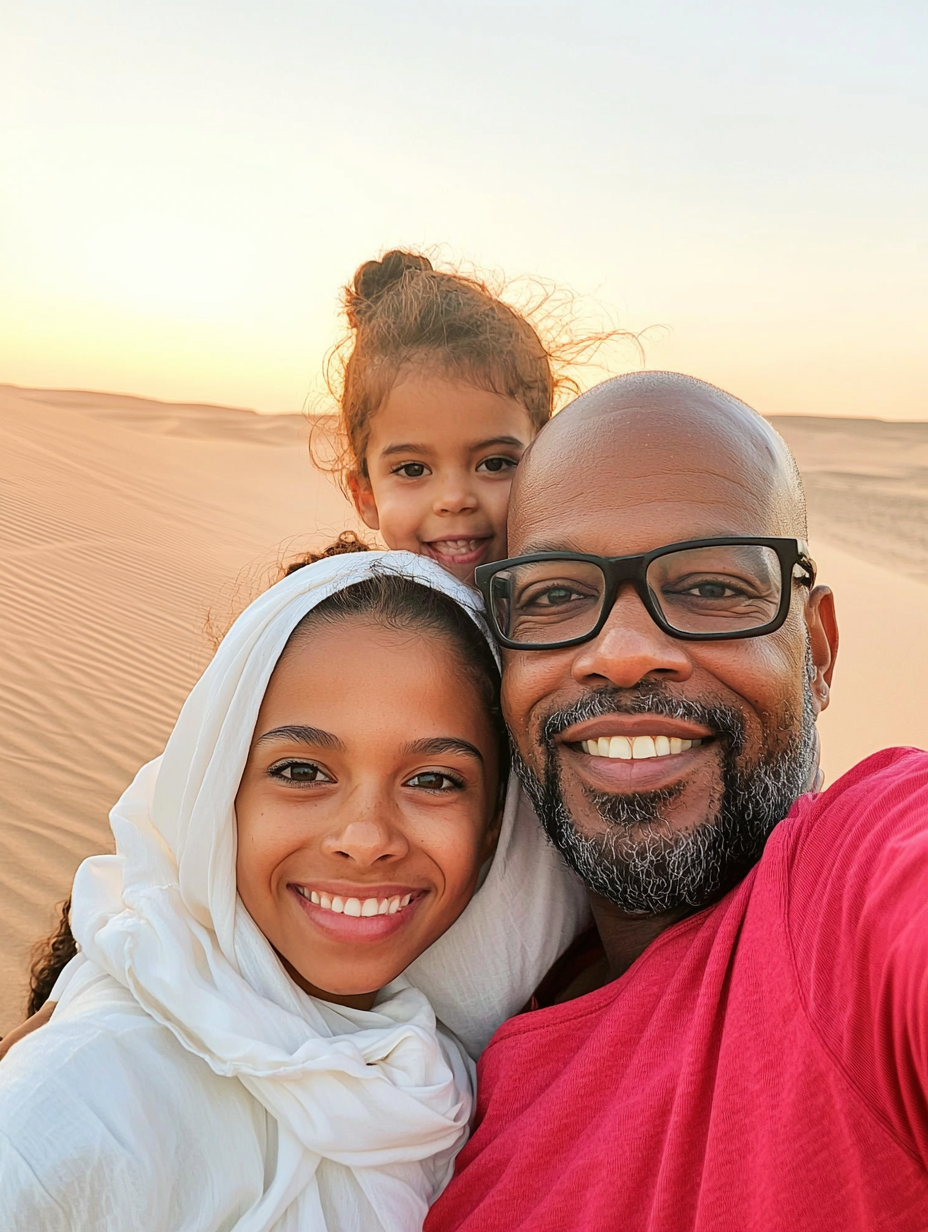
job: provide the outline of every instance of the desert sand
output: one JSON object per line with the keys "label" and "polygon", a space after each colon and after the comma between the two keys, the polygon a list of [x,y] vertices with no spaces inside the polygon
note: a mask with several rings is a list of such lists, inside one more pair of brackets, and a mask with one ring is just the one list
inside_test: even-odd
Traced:
{"label": "desert sand", "polygon": [[[336,486],[309,465],[306,420],[219,407],[174,405],[115,395],[20,389],[0,386],[0,653],[3,657],[0,696],[0,1034],[19,1020],[24,1002],[28,948],[49,928],[80,859],[108,847],[107,811],[141,763],[160,752],[183,698],[209,659],[212,643],[206,626],[218,631],[277,574],[279,562],[356,524]],[[796,452],[808,484],[812,547],[823,579],[837,591],[843,638],[832,707],[821,721],[824,769],[830,781],[868,753],[895,742],[928,746],[928,710],[920,700],[928,665],[928,424],[786,417],[775,421]]]}

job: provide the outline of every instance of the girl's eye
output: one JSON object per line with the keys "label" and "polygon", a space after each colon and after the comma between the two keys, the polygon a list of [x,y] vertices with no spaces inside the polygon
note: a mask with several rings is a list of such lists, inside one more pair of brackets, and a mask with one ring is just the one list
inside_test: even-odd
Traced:
{"label": "girl's eye", "polygon": [[443,772],[427,771],[418,774],[407,781],[406,785],[429,791],[440,792],[462,790],[463,782],[455,777]]}
{"label": "girl's eye", "polygon": [[518,460],[504,456],[493,456],[483,460],[476,468],[478,471],[483,470],[492,473],[499,473],[507,469],[515,468],[518,464]]}
{"label": "girl's eye", "polygon": [[334,782],[317,764],[307,761],[291,760],[277,763],[268,770],[269,776],[286,781],[300,784],[309,783]]}
{"label": "girl's eye", "polygon": [[427,470],[426,465],[419,463],[411,462],[402,464],[391,471],[392,474],[399,474],[412,479],[423,477]]}

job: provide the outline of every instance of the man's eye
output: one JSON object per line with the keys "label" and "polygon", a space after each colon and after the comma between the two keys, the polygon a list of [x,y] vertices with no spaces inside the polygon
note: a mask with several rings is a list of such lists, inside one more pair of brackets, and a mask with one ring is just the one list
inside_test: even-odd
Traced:
{"label": "man's eye", "polygon": [[278,762],[267,771],[271,776],[289,782],[300,783],[330,782],[334,781],[316,764],[308,761],[292,761]]}
{"label": "man's eye", "polygon": [[586,600],[589,596],[580,593],[572,587],[564,585],[565,586],[550,586],[520,598],[519,607],[524,608],[532,607],[539,608],[557,608],[579,600]]}
{"label": "man's eye", "polygon": [[412,479],[421,477],[425,474],[427,469],[425,465],[420,463],[411,462],[403,464],[393,469],[392,474],[399,474]]}
{"label": "man's eye", "polygon": [[407,781],[407,785],[430,791],[445,791],[460,790],[463,785],[461,781],[449,774],[438,772],[421,772]]}
{"label": "man's eye", "polygon": [[477,471],[484,470],[491,473],[499,473],[507,469],[511,469],[516,467],[518,463],[516,459],[504,456],[495,456],[484,459],[477,467]]}

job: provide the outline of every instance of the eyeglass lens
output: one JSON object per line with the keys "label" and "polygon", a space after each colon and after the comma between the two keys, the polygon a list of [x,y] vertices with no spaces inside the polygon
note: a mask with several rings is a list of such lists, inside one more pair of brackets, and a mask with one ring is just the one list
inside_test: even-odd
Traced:
{"label": "eyeglass lens", "polygon": [[[679,632],[716,635],[758,629],[773,621],[778,614],[782,591],[781,565],[775,549],[765,545],[733,544],[680,550],[660,556],[649,564],[646,578],[651,598],[669,626]],[[599,566],[589,562],[554,559],[517,565],[492,576],[491,599],[493,613],[501,633],[510,640],[528,645],[566,641],[589,634],[601,615],[605,591],[605,577]]]}

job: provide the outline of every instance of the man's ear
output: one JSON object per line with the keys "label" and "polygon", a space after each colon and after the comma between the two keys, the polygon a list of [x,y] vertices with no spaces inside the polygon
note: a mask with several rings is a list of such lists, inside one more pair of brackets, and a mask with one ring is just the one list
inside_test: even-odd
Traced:
{"label": "man's ear", "polygon": [[357,512],[367,527],[373,530],[379,530],[380,525],[378,511],[369,479],[361,475],[353,474],[348,477],[348,485],[352,500]]}
{"label": "man's ear", "polygon": [[810,593],[806,608],[806,618],[811,652],[815,673],[812,683],[812,692],[817,714],[826,709],[830,699],[830,688],[838,649],[839,639],[833,593],[828,586],[816,586]]}

